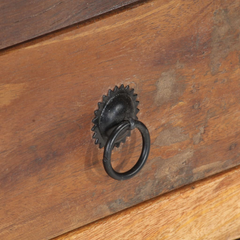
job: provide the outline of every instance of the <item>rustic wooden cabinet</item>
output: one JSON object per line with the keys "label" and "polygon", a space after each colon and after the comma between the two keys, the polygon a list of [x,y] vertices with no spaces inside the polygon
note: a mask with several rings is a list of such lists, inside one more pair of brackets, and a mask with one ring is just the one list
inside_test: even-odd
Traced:
{"label": "rustic wooden cabinet", "polygon": [[[25,1],[14,1],[10,3],[4,0],[0,4],[0,26],[3,30],[1,35],[0,68],[1,75],[0,90],[0,187],[0,239],[49,239],[162,194],[237,166],[240,164],[240,127],[239,95],[240,91],[240,1],[156,1],[117,1],[113,4],[109,1],[91,1],[91,8],[87,8],[88,1],[65,1],[65,3],[54,1],[50,4],[46,1],[39,3],[33,1],[27,6]],[[148,127],[151,138],[151,148],[149,157],[145,166],[134,178],[124,181],[117,181],[109,177],[104,170],[102,163],[103,150],[98,149],[92,138],[92,120],[98,103],[107,91],[122,84],[129,85],[138,94],[139,108],[138,118]],[[133,166],[141,151],[141,136],[134,130],[125,143],[113,151],[113,166],[118,171],[125,171]],[[136,3],[98,17],[96,16],[132,2]],[[67,26],[66,28],[32,40],[32,38]],[[72,26],[68,25],[87,19],[89,20]],[[42,11],[36,11],[36,7],[41,7]],[[76,7],[76,13],[70,14]],[[23,25],[27,21],[29,25]]]}

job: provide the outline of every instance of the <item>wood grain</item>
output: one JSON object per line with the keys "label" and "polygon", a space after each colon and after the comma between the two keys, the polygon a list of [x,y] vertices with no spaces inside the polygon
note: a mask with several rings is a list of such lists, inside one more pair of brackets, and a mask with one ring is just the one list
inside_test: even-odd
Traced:
{"label": "wood grain", "polygon": [[[138,7],[81,27],[74,27],[65,31],[0,52],[0,70],[1,74],[0,97],[0,216],[0,239],[47,239],[61,234],[159,195],[240,164],[240,113],[239,109],[240,81],[239,57],[240,53],[240,1],[175,1],[152,1]],[[151,151],[147,163],[138,175],[128,181],[115,181],[106,174],[102,165],[102,151],[94,145],[91,133],[93,113],[97,108],[97,103],[108,90],[119,84],[129,85],[134,88],[139,97],[139,119],[148,127],[151,137]],[[140,154],[141,142],[137,130],[120,149],[114,151],[113,157],[115,168],[121,171],[130,167]]]}
{"label": "wood grain", "polygon": [[240,178],[239,180],[240,168],[210,178],[164,195],[103,219],[57,238],[54,240],[101,239],[166,239],[172,240],[175,239],[189,240],[193,239],[198,240],[232,240],[240,238]]}
{"label": "wood grain", "polygon": [[54,0],[49,1],[47,0],[10,0],[12,1],[2,0],[0,3],[0,49],[2,49],[45,34],[77,23],[100,15],[107,12],[114,10],[135,2],[140,0],[116,0],[112,1],[106,0],[64,0],[66,1]]}

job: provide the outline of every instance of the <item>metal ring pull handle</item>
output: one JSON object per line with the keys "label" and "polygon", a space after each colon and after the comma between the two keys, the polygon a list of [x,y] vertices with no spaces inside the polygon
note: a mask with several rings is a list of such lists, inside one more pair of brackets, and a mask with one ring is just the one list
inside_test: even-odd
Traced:
{"label": "metal ring pull handle", "polygon": [[[104,147],[103,164],[106,171],[109,176],[117,180],[125,180],[130,178],[137,174],[141,170],[145,163],[148,157],[150,149],[150,138],[148,130],[145,125],[141,122],[136,119],[138,119],[137,115],[139,111],[138,107],[139,101],[137,101],[137,95],[131,87],[122,85],[119,87],[115,86],[113,90],[109,89],[108,94],[102,96],[102,102],[98,102],[98,109],[93,112],[95,116],[93,120],[94,125],[91,130],[94,132],[93,137],[95,140],[95,144],[99,145],[99,149]],[[129,171],[122,173],[116,172],[113,168],[111,163],[111,159],[112,151],[114,147],[119,147],[121,143],[125,142],[127,137],[131,137],[131,132],[135,127],[141,132],[142,140],[142,151],[140,156],[137,162]]]}
{"label": "metal ring pull handle", "polygon": [[[129,119],[130,120],[123,121],[116,127],[108,139],[104,149],[103,162],[104,167],[109,176],[117,180],[126,180],[133,177],[135,175],[140,171],[146,162],[147,159],[149,154],[150,148],[150,139],[149,132],[146,126],[141,122],[137,120]],[[137,162],[131,169],[126,172],[122,173],[116,172],[113,168],[111,162],[111,156],[115,143],[116,140],[121,133],[134,129],[135,128],[136,128],[140,131],[142,138],[142,151],[140,156]]]}

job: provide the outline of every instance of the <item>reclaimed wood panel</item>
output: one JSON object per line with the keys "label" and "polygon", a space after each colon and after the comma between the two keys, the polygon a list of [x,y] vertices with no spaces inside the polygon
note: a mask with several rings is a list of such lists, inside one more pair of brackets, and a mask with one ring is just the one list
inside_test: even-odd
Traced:
{"label": "reclaimed wood panel", "polygon": [[134,239],[164,239],[171,240],[175,239],[188,240],[192,239],[199,240],[235,240],[240,238],[240,205],[239,201],[240,197],[240,168],[221,174],[164,195],[103,219],[57,238],[54,240],[103,239],[115,240]]}
{"label": "reclaimed wood panel", "polygon": [[112,1],[108,0],[64,0],[66,1],[54,0],[49,1],[47,0],[0,0],[0,49],[2,49],[27,40],[32,39],[45,34],[80,22],[100,15],[138,1],[140,0],[116,0]]}
{"label": "reclaimed wood panel", "polygon": [[[0,208],[0,239],[44,239],[56,236],[159,195],[240,164],[240,103],[239,99],[240,91],[240,40],[240,1],[171,1],[151,1],[138,7],[79,28],[74,27],[58,34],[42,38],[1,52],[0,59],[1,84],[0,89]],[[108,89],[121,84],[130,84],[138,94],[139,106],[139,118],[149,129],[151,137],[151,150],[148,161],[139,174],[132,179],[120,182],[112,179],[105,173],[102,164],[103,151],[94,145],[91,133],[93,113],[102,97]],[[140,154],[141,142],[137,130],[120,149],[114,151],[114,165],[120,171],[130,167]]]}

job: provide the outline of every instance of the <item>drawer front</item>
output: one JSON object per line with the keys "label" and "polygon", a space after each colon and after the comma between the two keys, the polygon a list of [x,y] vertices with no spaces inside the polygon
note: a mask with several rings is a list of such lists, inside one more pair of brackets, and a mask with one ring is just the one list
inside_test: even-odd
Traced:
{"label": "drawer front", "polygon": [[[240,28],[240,1],[229,1],[225,4],[221,1],[180,1],[177,5],[175,1],[150,1],[140,6],[80,27],[75,27],[1,52],[0,61],[1,82],[0,93],[1,134],[0,139],[0,185],[0,239],[41,239],[53,237],[171,190],[238,165],[240,161],[240,139],[239,134],[240,120],[239,103],[240,85],[239,75],[240,57]],[[102,164],[103,150],[98,149],[92,138],[92,121],[97,104],[108,90],[122,84],[134,88],[140,102],[138,117],[148,127],[151,138],[151,150],[146,165],[134,178],[124,181],[117,181],[109,177],[105,172]],[[125,170],[133,165],[141,151],[141,139],[138,132],[134,131],[131,137],[113,153],[113,164],[117,170]]]}
{"label": "drawer front", "polygon": [[[155,198],[133,207],[97,221],[58,237],[53,240],[98,239],[149,239],[153,240],[160,239],[168,240],[177,239],[181,239],[186,240],[190,239],[225,240],[227,239],[236,240],[240,239],[240,208],[238,207],[240,196],[240,181],[239,177],[240,171],[240,167],[220,174],[171,192]],[[128,230],[131,225],[131,231]]]}

